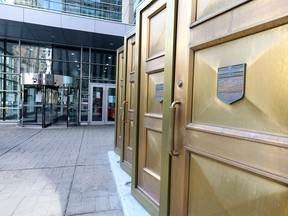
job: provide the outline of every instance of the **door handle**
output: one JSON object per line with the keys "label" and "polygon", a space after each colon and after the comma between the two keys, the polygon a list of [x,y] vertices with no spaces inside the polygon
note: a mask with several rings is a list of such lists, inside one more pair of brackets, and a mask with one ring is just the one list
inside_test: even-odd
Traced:
{"label": "door handle", "polygon": [[122,121],[125,122],[126,118],[126,103],[128,103],[128,101],[123,101],[122,106],[123,113],[122,114]]}
{"label": "door handle", "polygon": [[174,132],[175,122],[176,106],[179,105],[180,107],[181,102],[179,101],[174,101],[171,105],[169,110],[170,124],[169,128],[169,132],[168,136],[169,136],[168,140],[169,146],[169,154],[172,156],[177,156],[179,155],[178,151],[174,149]]}

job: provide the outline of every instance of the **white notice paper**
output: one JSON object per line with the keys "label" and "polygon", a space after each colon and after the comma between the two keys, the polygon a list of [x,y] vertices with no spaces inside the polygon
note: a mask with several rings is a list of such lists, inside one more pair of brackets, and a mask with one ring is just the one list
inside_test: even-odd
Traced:
{"label": "white notice paper", "polygon": [[42,94],[36,94],[35,102],[42,102]]}

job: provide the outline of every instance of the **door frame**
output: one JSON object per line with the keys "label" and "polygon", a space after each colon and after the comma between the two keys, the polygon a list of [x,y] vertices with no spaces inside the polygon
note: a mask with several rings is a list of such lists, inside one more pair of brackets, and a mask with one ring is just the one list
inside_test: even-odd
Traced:
{"label": "door frame", "polygon": [[[89,94],[90,94],[90,98],[89,109],[90,109],[89,116],[89,124],[92,125],[104,125],[115,124],[115,121],[111,122],[112,121],[108,121],[108,117],[107,113],[108,109],[108,99],[107,101],[108,91],[111,87],[112,89],[116,89],[116,85],[114,84],[96,83],[90,83]],[[103,92],[102,109],[102,121],[92,121],[92,114],[93,110],[92,108],[93,102],[92,104],[93,98],[93,88],[96,87],[103,88]]]}

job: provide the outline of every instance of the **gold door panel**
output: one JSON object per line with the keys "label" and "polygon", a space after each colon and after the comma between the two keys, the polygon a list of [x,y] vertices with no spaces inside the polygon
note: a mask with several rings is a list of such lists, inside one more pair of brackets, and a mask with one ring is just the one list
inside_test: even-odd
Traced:
{"label": "gold door panel", "polygon": [[124,169],[130,174],[131,174],[132,161],[132,145],[131,145],[133,126],[134,101],[133,95],[135,90],[134,84],[135,68],[136,60],[135,53],[135,30],[133,30],[126,35],[125,40],[125,51],[126,49],[125,58],[125,71],[126,75],[125,84],[125,97],[126,103],[125,108],[124,131],[124,144],[122,162],[121,164]]}
{"label": "gold door panel", "polygon": [[287,203],[288,197],[288,189],[286,185],[266,179],[262,177],[231,166],[220,163],[217,161],[191,153],[190,156],[190,175],[189,180],[190,184],[189,189],[189,206],[188,215],[211,215],[216,216],[235,215],[244,216],[255,215],[268,216],[272,215],[283,216],[288,214],[288,207]]}
{"label": "gold door panel", "polygon": [[163,98],[161,101],[161,91],[159,101],[159,92],[156,88],[163,87],[165,74],[164,70],[165,62],[165,57],[164,53],[165,49],[166,21],[166,2],[162,0],[160,1],[155,1],[142,12],[141,32],[138,33],[141,35],[140,48],[139,53],[140,51],[139,92],[139,123],[138,130],[139,136],[137,141],[138,143],[138,183],[137,188],[139,189],[153,201],[155,205],[159,205],[160,199],[160,178],[161,162],[162,134],[162,120]]}
{"label": "gold door panel", "polygon": [[117,50],[117,88],[116,92],[117,96],[117,104],[116,106],[117,116],[115,124],[115,151],[119,153],[119,152],[122,148],[122,144],[123,140],[122,138],[123,130],[122,119],[123,111],[123,107],[122,107],[124,99],[123,94],[124,73],[123,68],[124,70],[124,48],[122,47]]}
{"label": "gold door panel", "polygon": [[[286,0],[221,1],[223,0],[194,2],[193,22],[190,26],[190,61],[189,84],[187,92],[188,101],[186,119],[186,125],[183,144],[187,161],[181,164],[188,163],[185,171],[189,174],[186,178],[188,193],[183,195],[187,198],[188,215],[287,215],[288,208],[287,204],[288,196],[288,136],[288,106],[286,100],[288,96],[288,78],[287,74],[288,62],[288,5]],[[219,89],[217,90],[219,68],[227,67],[245,64],[244,87],[244,97],[234,103],[228,105],[217,97]],[[237,79],[227,79],[231,81],[228,85],[230,94],[232,82]],[[180,70],[175,73],[182,74]]]}
{"label": "gold door panel", "polygon": [[161,10],[160,12],[156,11],[155,14],[151,14],[149,18],[149,37],[149,46],[148,50],[149,50],[148,58],[159,55],[159,54],[164,53],[165,49],[165,30],[166,15],[165,10],[158,9]]}
{"label": "gold door panel", "polygon": [[[288,77],[287,73],[288,63],[288,25],[286,25],[216,46],[195,52],[194,87],[193,117],[192,122],[197,123],[262,132],[273,134],[286,135],[288,132],[288,107],[286,99],[288,98]],[[226,104],[217,98],[217,71],[219,67],[230,65],[240,64],[241,63],[246,63],[246,78],[245,95],[243,99],[231,105]]]}

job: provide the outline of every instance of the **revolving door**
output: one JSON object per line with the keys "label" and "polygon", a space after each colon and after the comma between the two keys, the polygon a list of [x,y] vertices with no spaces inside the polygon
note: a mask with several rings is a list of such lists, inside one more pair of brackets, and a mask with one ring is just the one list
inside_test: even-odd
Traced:
{"label": "revolving door", "polygon": [[43,129],[53,124],[61,125],[66,126],[73,125],[77,125],[79,121],[79,110],[78,106],[79,96],[79,89],[72,88],[66,87],[59,87],[39,85],[24,85],[23,95],[22,116],[22,126],[41,126]]}

